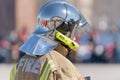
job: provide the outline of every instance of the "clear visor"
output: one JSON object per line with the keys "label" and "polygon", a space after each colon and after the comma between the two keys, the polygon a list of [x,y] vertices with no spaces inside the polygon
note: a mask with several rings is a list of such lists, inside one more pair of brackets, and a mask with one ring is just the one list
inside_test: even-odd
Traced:
{"label": "clear visor", "polygon": [[78,24],[75,22],[73,21],[75,20],[70,19],[72,20],[66,21],[65,20],[61,18],[55,17],[55,18],[50,19],[52,20],[39,20],[38,18],[38,23],[40,26],[41,24],[43,28],[44,27],[48,29],[49,31],[53,30],[51,31],[57,30],[63,34],[71,38],[71,36],[74,30]]}
{"label": "clear visor", "polygon": [[44,27],[45,27],[49,30],[53,30],[57,28],[57,26],[61,24],[64,20],[62,19],[56,19],[58,18],[54,19],[54,18],[50,20],[45,19],[43,20],[38,19],[38,24],[43,26]]}
{"label": "clear visor", "polygon": [[88,30],[88,32],[92,30],[92,29],[88,23],[87,23],[86,19],[82,16],[81,15],[81,19],[77,21],[76,22],[72,19],[68,21],[65,20],[59,17],[55,17],[50,20],[44,19],[43,21],[41,18],[41,21],[39,17],[38,22],[39,23],[37,24],[42,25],[42,27],[47,28],[48,32],[51,31],[57,30],[63,34],[66,35],[71,38],[71,36],[74,36],[74,33],[79,32],[81,27],[84,27],[87,32]]}

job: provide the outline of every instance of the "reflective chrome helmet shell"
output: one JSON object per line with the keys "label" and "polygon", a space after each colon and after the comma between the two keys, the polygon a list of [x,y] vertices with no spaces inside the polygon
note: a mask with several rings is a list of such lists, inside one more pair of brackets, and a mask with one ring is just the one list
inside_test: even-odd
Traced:
{"label": "reflective chrome helmet shell", "polygon": [[50,2],[49,2],[44,5],[43,5],[38,14],[38,16],[37,16],[39,21],[38,26],[34,33],[37,34],[43,34],[49,32],[50,31],[52,30],[50,30],[45,27],[43,27],[42,23],[41,25],[42,21],[47,20],[51,20],[51,18],[59,16],[57,17],[61,17],[64,21],[70,21],[68,20],[73,19],[77,24],[78,29],[80,26],[83,26],[87,24],[87,23],[86,19],[85,19],[77,8],[69,3],[68,3],[64,1],[59,0],[55,0]]}

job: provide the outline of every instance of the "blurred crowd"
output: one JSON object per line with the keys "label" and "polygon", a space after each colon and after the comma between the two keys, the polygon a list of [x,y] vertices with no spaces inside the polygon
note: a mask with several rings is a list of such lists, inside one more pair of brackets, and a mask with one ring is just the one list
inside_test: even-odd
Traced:
{"label": "blurred crowd", "polygon": [[[79,34],[76,34],[75,39],[80,45],[80,46],[77,52],[72,52],[66,57],[69,59],[73,62],[82,63],[120,63],[120,31],[102,31],[98,29],[94,29],[92,32],[80,31],[79,30]],[[25,42],[28,37],[28,32],[26,28],[23,28],[20,33],[16,33],[15,31],[12,31],[10,35],[6,37],[4,35],[0,34],[0,63],[11,63],[16,62],[25,54],[19,51],[19,46]]]}
{"label": "blurred crowd", "polygon": [[21,45],[27,40],[28,36],[28,32],[26,27],[24,27],[18,34],[15,30],[11,31],[11,33],[7,36],[6,36],[2,34],[0,34],[0,63],[11,63],[16,62],[25,54],[23,52],[19,51],[19,46]]}
{"label": "blurred crowd", "polygon": [[67,57],[73,62],[77,62],[80,63],[78,62],[89,63],[120,63],[120,29],[118,26],[116,30],[114,29],[111,30],[107,29],[106,30],[102,30],[98,28],[95,28],[91,31],[93,32],[79,31],[79,34],[76,35],[76,40],[80,45],[79,50],[76,52],[71,52],[70,56]]}

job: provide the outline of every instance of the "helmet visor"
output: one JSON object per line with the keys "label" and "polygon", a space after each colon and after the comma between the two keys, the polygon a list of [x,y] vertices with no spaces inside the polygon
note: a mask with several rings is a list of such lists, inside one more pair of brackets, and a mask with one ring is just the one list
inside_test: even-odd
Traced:
{"label": "helmet visor", "polygon": [[57,26],[61,24],[64,20],[61,18],[52,18],[51,20],[47,20],[47,19],[42,20],[38,19],[38,24],[41,25],[43,26],[41,27],[46,27],[47,29],[51,31],[52,30],[56,29]]}
{"label": "helmet visor", "polygon": [[73,29],[77,26],[75,25],[79,25],[72,19],[68,21],[65,20],[59,17],[55,17],[50,20],[40,20],[39,19],[38,24],[42,25],[42,27],[44,27],[48,29],[48,31],[52,31],[57,30],[63,34],[66,35],[67,33],[67,36],[69,32],[69,34],[72,33]]}
{"label": "helmet visor", "polygon": [[84,16],[80,13],[80,15],[79,13],[80,19],[78,21],[78,28],[83,27],[85,27],[85,30],[88,31],[92,31],[92,28],[88,23]]}

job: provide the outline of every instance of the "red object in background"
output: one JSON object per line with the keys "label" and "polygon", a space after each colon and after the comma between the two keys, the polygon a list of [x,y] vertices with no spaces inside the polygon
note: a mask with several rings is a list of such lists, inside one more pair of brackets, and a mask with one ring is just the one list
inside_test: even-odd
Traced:
{"label": "red object in background", "polygon": [[28,36],[28,32],[27,27],[23,27],[23,28],[19,34],[18,37],[20,40],[20,41],[25,42],[26,41]]}
{"label": "red object in background", "polygon": [[80,41],[80,35],[76,35],[73,39],[75,41],[79,43]]}

